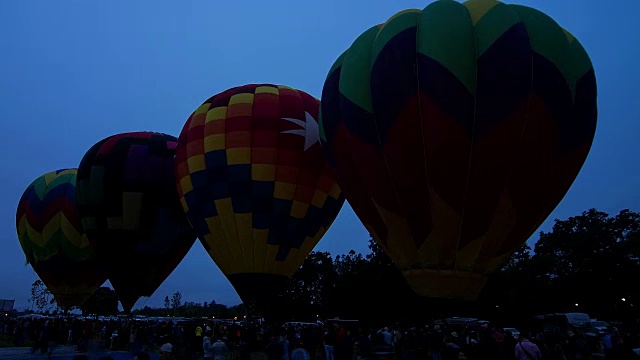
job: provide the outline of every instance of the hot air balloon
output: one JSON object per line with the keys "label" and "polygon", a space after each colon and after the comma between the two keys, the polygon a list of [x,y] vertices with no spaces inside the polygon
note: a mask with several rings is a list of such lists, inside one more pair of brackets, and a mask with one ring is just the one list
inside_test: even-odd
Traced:
{"label": "hot air balloon", "polygon": [[317,120],[320,102],[305,92],[287,87],[265,84],[252,84],[229,89],[208,99],[192,114],[184,125],[176,152],[176,179],[184,210],[197,235],[213,260],[227,277],[245,303],[258,313],[286,284],[288,279],[303,262],[332,223],[342,206],[344,199],[330,169],[325,161],[320,147]]}
{"label": "hot air balloon", "polygon": [[31,264],[36,273],[51,292],[59,306],[64,307],[81,306],[106,279],[106,274],[101,272],[94,258],[94,253],[88,242],[83,237],[83,228],[76,209],[76,169],[62,169],[42,175],[32,182],[23,193],[18,205],[16,217],[16,226],[19,240],[26,257],[27,263]]}
{"label": "hot air balloon", "polygon": [[149,132],[133,132],[110,136],[92,146],[83,157],[78,170],[77,195],[79,213],[88,239],[96,249],[96,253],[126,312],[130,310],[140,296],[151,296],[154,292],[185,256],[195,241],[195,236],[182,210],[175,186],[173,164],[177,139],[169,135]]}
{"label": "hot air balloon", "polygon": [[488,0],[453,1],[439,0],[422,9],[399,12],[382,25],[374,26],[362,34],[337,60],[330,71],[323,88],[320,127],[321,140],[327,159],[338,175],[338,181],[347,199],[365,226],[401,270],[415,291],[425,297],[466,300],[476,299],[489,274],[500,266],[541,224],[562,199],[579,172],[590,150],[596,127],[597,115],[595,74],[589,57],[577,39],[548,16],[531,8]]}

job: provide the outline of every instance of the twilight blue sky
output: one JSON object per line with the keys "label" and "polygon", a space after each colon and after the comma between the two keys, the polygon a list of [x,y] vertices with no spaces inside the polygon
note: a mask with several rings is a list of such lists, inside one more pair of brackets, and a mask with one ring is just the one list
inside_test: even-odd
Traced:
{"label": "twilight blue sky", "polygon": [[[25,308],[35,274],[26,264],[15,233],[15,206],[25,187],[37,176],[55,169],[76,166],[86,150],[98,140],[118,132],[148,130],[177,135],[190,113],[208,97],[227,88],[247,83],[266,82],[296,87],[319,97],[326,74],[335,58],[363,31],[405,8],[426,6],[430,1],[405,0],[241,1],[195,1],[1,0],[0,5],[0,131],[4,136],[4,150],[0,162],[0,298],[16,298],[16,305]],[[591,207],[614,213],[625,207],[640,211],[638,118],[640,103],[637,99],[640,74],[637,70],[640,50],[639,2],[628,0],[611,3],[593,0],[535,1],[514,1],[541,9],[578,37],[590,54],[595,67],[599,88],[599,123],[592,151],[575,184],[541,230],[549,230],[553,218],[565,218]],[[215,301],[231,305],[241,302],[233,289],[198,242],[174,272],[151,298],[139,300],[138,305],[161,305],[165,295],[180,290],[185,301]],[[316,249],[341,254],[353,249],[366,253],[368,234],[347,205]]]}

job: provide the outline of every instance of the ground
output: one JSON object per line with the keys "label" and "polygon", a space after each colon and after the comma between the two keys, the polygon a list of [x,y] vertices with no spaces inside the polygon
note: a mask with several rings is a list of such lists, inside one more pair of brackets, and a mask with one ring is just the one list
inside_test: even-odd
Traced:
{"label": "ground", "polygon": [[[39,351],[32,354],[30,347],[4,347],[0,349],[0,359],[7,360],[49,360],[47,354],[41,354]],[[74,351],[75,347],[73,346],[58,346],[53,350],[51,360],[69,360],[80,353]],[[106,355],[114,358],[114,360],[131,360],[133,357],[130,352],[122,351],[115,351],[113,352],[88,354],[90,360],[97,360]],[[266,360],[267,358],[266,354],[262,353],[252,353],[251,360]],[[156,354],[152,354],[151,359],[154,360],[158,360],[159,356]]]}

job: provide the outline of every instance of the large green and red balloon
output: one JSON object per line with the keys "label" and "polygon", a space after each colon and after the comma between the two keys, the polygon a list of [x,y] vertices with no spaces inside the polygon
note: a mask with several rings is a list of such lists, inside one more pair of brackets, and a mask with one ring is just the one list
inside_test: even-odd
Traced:
{"label": "large green and red balloon", "polygon": [[590,150],[597,123],[596,80],[590,59],[577,39],[548,16],[526,6],[508,5],[492,0],[472,0],[462,3],[450,0],[439,0],[422,9],[399,12],[384,24],[374,26],[362,34],[337,60],[331,69],[323,88],[320,127],[321,139],[328,160],[339,175],[339,183],[348,201],[374,238],[382,245],[416,291],[423,296],[468,299],[475,299],[486,281],[486,275],[498,268],[543,222],[562,199],[579,172]]}

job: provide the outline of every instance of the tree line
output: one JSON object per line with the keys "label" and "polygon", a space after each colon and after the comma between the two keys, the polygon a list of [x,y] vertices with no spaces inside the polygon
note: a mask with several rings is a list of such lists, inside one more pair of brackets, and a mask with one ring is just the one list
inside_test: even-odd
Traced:
{"label": "tree line", "polygon": [[369,241],[370,254],[364,255],[354,252],[334,257],[325,252],[312,252],[291,280],[290,285],[280,304],[282,311],[291,317],[311,319],[333,317],[398,321],[430,320],[448,316],[471,316],[504,323],[513,322],[524,323],[536,315],[557,312],[586,312],[594,318],[613,320],[637,318],[640,305],[640,288],[634,284],[640,275],[640,214],[629,210],[623,210],[613,216],[594,208],[575,216],[556,221],[549,232],[539,232],[539,239],[532,248],[525,243],[500,270],[491,275],[477,301],[471,303],[439,299],[426,299],[417,297],[389,258],[373,240]]}
{"label": "tree line", "polygon": [[196,318],[234,319],[243,320],[246,313],[246,310],[243,304],[228,306],[222,304],[218,304],[215,300],[200,303],[196,302],[182,302],[182,296],[181,292],[177,291],[171,297],[165,296],[163,308],[145,306],[144,308],[132,311],[132,315],[155,316],[170,316]]}
{"label": "tree line", "polygon": [[[270,308],[271,312],[286,320],[309,321],[334,317],[381,321],[408,321],[425,320],[448,316],[471,316],[501,322],[523,322],[535,315],[553,312],[585,312],[596,318],[611,320],[637,317],[640,304],[640,287],[632,285],[640,275],[640,214],[629,210],[623,210],[613,216],[595,209],[590,210],[564,220],[556,220],[550,232],[539,232],[539,238],[533,248],[525,243],[499,271],[491,275],[477,301],[470,303],[439,299],[424,299],[415,295],[391,260],[373,240],[369,240],[370,253],[363,255],[354,251],[333,257],[329,252],[312,252],[290,280],[287,289]],[[132,313],[138,315],[231,318],[242,319],[246,312],[243,305],[228,307],[214,301],[199,303],[182,301],[182,293],[176,292],[170,297],[166,295],[163,308],[144,307]],[[111,289],[102,287],[82,307],[83,312],[109,315],[117,313],[117,296]],[[37,292],[32,291],[32,302],[43,306],[53,304],[51,296],[45,299]]]}

